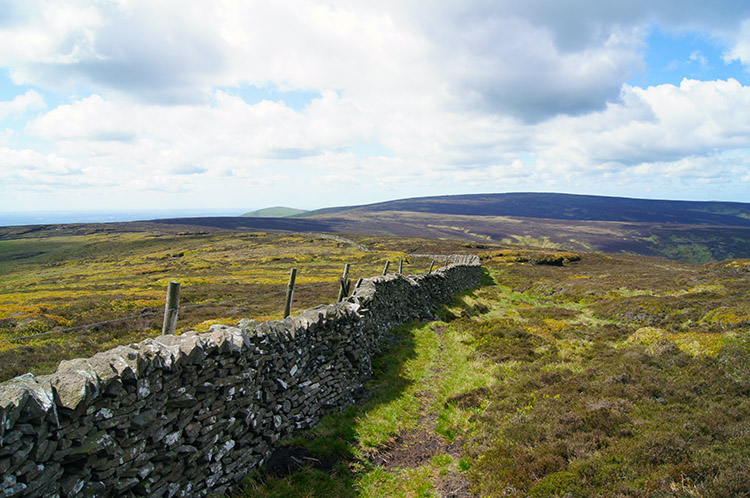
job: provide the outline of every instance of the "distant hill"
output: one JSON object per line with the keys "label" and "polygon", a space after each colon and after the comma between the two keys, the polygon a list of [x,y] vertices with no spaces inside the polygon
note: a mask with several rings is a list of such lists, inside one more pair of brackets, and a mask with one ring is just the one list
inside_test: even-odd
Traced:
{"label": "distant hill", "polygon": [[299,215],[307,213],[307,211],[288,207],[278,206],[274,207],[271,207],[249,212],[240,216],[245,217],[258,217],[277,218],[281,218]]}
{"label": "distant hill", "polygon": [[301,218],[325,223],[341,232],[404,235],[438,238],[459,238],[478,243],[510,243],[573,250],[591,250],[620,253],[632,253],[695,262],[750,257],[750,203],[655,200],[551,193],[506,193],[426,197],[397,200],[366,205],[332,208],[305,213]]}
{"label": "distant hill", "polygon": [[306,212],[303,217],[327,216],[337,214],[358,214],[391,211],[471,216],[506,216],[562,220],[589,221],[606,221],[736,226],[750,226],[750,203],[655,200],[551,193],[505,193],[501,194],[485,194],[441,196],[396,200],[366,205],[331,208]]}
{"label": "distant hill", "polygon": [[156,222],[236,230],[285,230],[299,232],[326,232],[385,236],[390,235],[442,239],[461,239],[472,245],[511,244],[577,251],[595,251],[660,256],[683,261],[700,262],[750,257],[750,204],[744,203],[653,200],[560,194],[532,193],[511,193],[430,197],[398,200],[367,205],[331,208],[308,212],[293,217],[277,218],[229,217],[170,219]]}

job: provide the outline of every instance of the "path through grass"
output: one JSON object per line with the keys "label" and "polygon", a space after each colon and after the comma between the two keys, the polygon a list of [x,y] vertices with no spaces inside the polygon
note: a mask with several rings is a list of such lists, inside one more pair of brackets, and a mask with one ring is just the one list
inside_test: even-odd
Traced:
{"label": "path through grass", "polygon": [[365,397],[360,404],[341,413],[327,416],[319,427],[286,442],[288,453],[303,466],[289,476],[274,475],[278,467],[257,472],[247,479],[241,497],[314,496],[357,496],[378,498],[386,496],[441,496],[447,493],[465,493],[469,485],[465,476],[467,461],[463,457],[461,442],[474,426],[469,420],[484,408],[483,404],[466,403],[458,398],[463,392],[486,388],[494,380],[494,367],[483,360],[472,357],[471,337],[448,323],[438,321],[430,323],[413,323],[394,329],[388,341],[393,345],[375,361],[375,375],[366,387]]}
{"label": "path through grass", "polygon": [[265,470],[249,478],[244,496],[361,496],[656,497],[750,497],[750,304],[750,261],[739,261],[698,266],[660,260],[591,254],[562,266],[536,266],[511,254],[485,254],[485,263],[491,273],[484,286],[462,296],[441,314],[443,321],[402,327],[395,332],[396,347],[379,359],[380,370],[370,385],[371,398],[345,413],[327,418],[324,425],[288,443],[300,453],[296,472],[283,478]]}

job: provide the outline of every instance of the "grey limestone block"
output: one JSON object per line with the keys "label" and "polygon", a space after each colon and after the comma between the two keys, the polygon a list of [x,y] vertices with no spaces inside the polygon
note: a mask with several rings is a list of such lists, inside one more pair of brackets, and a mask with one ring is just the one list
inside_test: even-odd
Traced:
{"label": "grey limestone block", "polygon": [[58,371],[50,376],[50,383],[53,389],[55,402],[58,406],[65,408],[78,413],[85,409],[88,405],[99,393],[99,386],[98,379],[88,371],[84,370],[67,370],[63,369]]}
{"label": "grey limestone block", "polygon": [[[99,365],[104,365],[108,362],[110,367],[115,373],[118,379],[124,382],[133,381],[138,378],[141,373],[139,368],[141,365],[138,360],[138,351],[130,346],[119,346],[101,353],[98,353],[93,356],[99,359]],[[101,376],[102,374],[97,368],[97,374]]]}
{"label": "grey limestone block", "polygon": [[247,334],[243,332],[241,328],[224,325],[212,325],[207,333],[201,334],[201,338],[207,342],[211,341],[215,342],[220,352],[239,353],[251,347],[251,343]]}
{"label": "grey limestone block", "polygon": [[[4,435],[5,431],[12,429],[16,422],[20,417],[23,410],[31,397],[31,390],[28,384],[34,379],[30,373],[25,375],[15,378],[0,384],[0,420],[2,427],[0,430],[0,436]],[[1,447],[3,442],[0,442]]]}

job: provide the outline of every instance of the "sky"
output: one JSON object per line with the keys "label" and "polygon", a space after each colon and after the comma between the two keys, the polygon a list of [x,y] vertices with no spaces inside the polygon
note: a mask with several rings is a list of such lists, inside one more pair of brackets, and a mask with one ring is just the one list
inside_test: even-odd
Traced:
{"label": "sky", "polygon": [[627,2],[592,0],[353,0],[336,2],[313,0],[216,0],[211,2],[176,0],[0,0],[0,212],[156,210],[172,209],[245,211],[279,205],[310,209],[420,196],[493,192],[558,192],[648,198],[750,202],[750,3],[745,0],[631,0]]}

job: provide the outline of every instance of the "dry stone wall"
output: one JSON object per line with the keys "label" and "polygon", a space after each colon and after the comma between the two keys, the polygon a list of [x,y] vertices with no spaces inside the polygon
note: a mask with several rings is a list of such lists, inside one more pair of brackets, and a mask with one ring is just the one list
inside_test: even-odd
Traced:
{"label": "dry stone wall", "polygon": [[324,414],[341,409],[353,403],[355,393],[372,374],[371,362],[387,329],[413,319],[431,318],[434,307],[450,300],[453,293],[478,285],[481,273],[478,257],[468,257],[449,264],[431,274],[408,277],[396,274],[366,279],[344,302],[314,308],[284,320],[259,323],[244,318],[236,327],[215,326],[207,333],[190,332],[177,336],[163,336],[103,352],[89,358],[61,362],[56,374],[41,376],[23,375],[0,385],[0,497],[40,496],[77,497],[111,496],[186,497],[225,493],[253,468],[261,465],[281,439],[297,430],[315,425]]}

